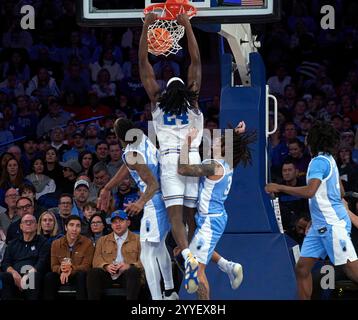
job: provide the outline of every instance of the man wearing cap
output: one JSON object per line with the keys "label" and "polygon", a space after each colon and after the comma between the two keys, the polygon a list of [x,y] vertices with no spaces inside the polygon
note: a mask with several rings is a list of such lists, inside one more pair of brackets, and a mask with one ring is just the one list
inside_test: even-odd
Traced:
{"label": "man wearing cap", "polygon": [[84,216],[83,213],[84,206],[87,202],[89,198],[89,183],[85,180],[81,179],[77,181],[76,182],[74,186],[74,192],[73,190],[74,195],[74,199],[72,211],[72,215],[78,215],[82,220]]}
{"label": "man wearing cap", "polygon": [[63,174],[63,178],[65,178],[61,181],[63,182],[58,185],[62,193],[68,193],[72,194],[73,192],[74,186],[77,178],[82,169],[82,168],[78,161],[74,159],[71,159],[65,162],[60,162],[61,167],[62,165]]}
{"label": "man wearing cap", "polygon": [[78,129],[72,134],[73,148],[63,154],[63,161],[67,161],[71,159],[79,160],[78,159],[81,152],[86,151],[94,152],[95,148],[91,146],[86,145],[85,140],[84,134],[83,134],[82,130]]}
{"label": "man wearing cap", "polygon": [[87,282],[88,296],[89,300],[99,300],[101,297],[105,288],[110,288],[115,283],[124,287],[127,291],[127,300],[137,300],[142,286],[144,282],[143,271],[143,267],[140,260],[140,244],[138,236],[127,229],[130,224],[127,213],[121,210],[116,210],[111,215],[111,225],[113,232],[100,238],[97,243],[93,259],[93,269],[89,270],[87,277]]}
{"label": "man wearing cap", "polygon": [[41,155],[38,151],[38,147],[37,140],[35,136],[26,136],[24,140],[23,141],[24,153],[22,154],[21,161],[23,172],[25,176],[31,173],[32,169],[32,161],[37,157],[41,156]]}

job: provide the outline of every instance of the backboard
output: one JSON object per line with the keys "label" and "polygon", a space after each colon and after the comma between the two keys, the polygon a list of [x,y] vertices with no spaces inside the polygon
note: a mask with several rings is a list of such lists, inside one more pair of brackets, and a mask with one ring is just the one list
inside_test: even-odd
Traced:
{"label": "backboard", "polygon": [[[280,19],[280,0],[190,0],[190,3],[196,6],[198,10],[197,15],[191,20],[192,24],[213,23],[219,23],[223,24],[230,23],[266,23],[276,21]],[[78,23],[83,26],[138,26],[142,25],[143,9],[152,4],[165,2],[165,0],[77,0],[77,15]]]}

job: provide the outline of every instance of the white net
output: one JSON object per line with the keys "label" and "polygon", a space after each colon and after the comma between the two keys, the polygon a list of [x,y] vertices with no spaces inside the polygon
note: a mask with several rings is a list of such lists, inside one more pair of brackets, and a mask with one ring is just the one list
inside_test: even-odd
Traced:
{"label": "white net", "polygon": [[175,54],[183,48],[179,44],[179,40],[184,36],[185,30],[184,26],[178,24],[176,20],[163,20],[157,19],[153,24],[149,26],[148,31],[147,40],[148,38],[148,51],[154,55],[163,55],[167,56],[171,54]]}

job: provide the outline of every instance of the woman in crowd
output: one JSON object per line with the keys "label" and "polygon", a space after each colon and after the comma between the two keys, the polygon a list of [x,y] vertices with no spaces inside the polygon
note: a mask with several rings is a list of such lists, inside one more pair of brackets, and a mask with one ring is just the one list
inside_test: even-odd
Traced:
{"label": "woman in crowd", "polygon": [[107,226],[106,221],[102,215],[98,213],[96,213],[90,218],[89,223],[90,227],[88,232],[87,237],[89,237],[93,243],[94,247],[99,238],[102,236],[106,235],[110,232]]}
{"label": "woman in crowd", "polygon": [[58,226],[56,217],[55,216],[51,211],[44,211],[40,216],[38,220],[37,234],[39,235],[43,235],[47,239],[50,244],[55,240],[63,236],[62,234],[59,234]]}
{"label": "woman in crowd", "polygon": [[46,151],[45,156],[45,163],[44,174],[55,181],[59,182],[63,178],[62,169],[60,165],[59,164],[58,153],[56,149],[57,148],[51,147]]}
{"label": "woman in crowd", "polygon": [[56,185],[55,181],[46,175],[44,174],[45,164],[43,158],[38,157],[33,160],[32,168],[32,172],[30,175],[26,176],[27,181],[28,180],[32,183],[36,190],[36,199],[38,199],[43,195],[48,193],[52,193],[56,191]]}
{"label": "woman in crowd", "polygon": [[92,90],[97,93],[98,98],[106,98],[113,97],[114,99],[116,92],[116,85],[110,81],[110,74],[108,70],[103,68],[103,69],[99,70],[97,75],[97,79],[96,83],[92,85]]}
{"label": "woman in crowd", "polygon": [[7,161],[14,158],[14,157],[11,153],[5,152],[0,156],[0,177],[2,173],[2,172],[6,165]]}
{"label": "woman in crowd", "polygon": [[79,156],[79,162],[82,168],[82,173],[83,173],[88,176],[89,176],[90,179],[93,180],[93,169],[94,163],[93,154],[89,151],[83,151]]}

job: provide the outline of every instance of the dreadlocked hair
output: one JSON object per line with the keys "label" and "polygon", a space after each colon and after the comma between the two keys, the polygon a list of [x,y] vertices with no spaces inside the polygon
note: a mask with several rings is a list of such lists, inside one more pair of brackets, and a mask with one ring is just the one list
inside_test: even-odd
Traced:
{"label": "dreadlocked hair", "polygon": [[313,156],[317,156],[320,151],[327,154],[334,155],[338,149],[338,146],[340,142],[340,135],[338,131],[331,125],[325,122],[317,121],[312,127],[308,133],[307,140],[307,144],[309,145],[311,152]]}
{"label": "dreadlocked hair", "polygon": [[198,92],[191,90],[193,83],[189,88],[179,81],[173,81],[168,87],[162,94],[159,99],[159,108],[163,110],[164,113],[170,113],[174,115],[180,115],[187,112],[189,107],[194,107],[196,101],[198,97]]}
{"label": "dreadlocked hair", "polygon": [[[136,128],[134,124],[131,120],[123,118],[122,118],[115,120],[114,126],[114,130],[117,137],[119,139],[125,142],[130,143],[134,143],[141,140],[140,138],[142,137],[143,133],[140,129]],[[129,135],[127,135],[127,134],[131,129],[135,129],[138,131],[134,133]]]}
{"label": "dreadlocked hair", "polygon": [[[233,134],[232,151],[233,158],[232,161],[232,167],[234,168],[241,163],[245,167],[252,164],[252,149],[248,146],[253,143],[257,140],[257,134],[256,130],[252,131],[247,131],[243,133],[237,133],[232,129]],[[221,139],[222,147],[222,155],[225,151],[225,145],[226,141],[224,134]],[[225,153],[225,159],[227,156]],[[231,161],[226,161],[229,163]]]}

